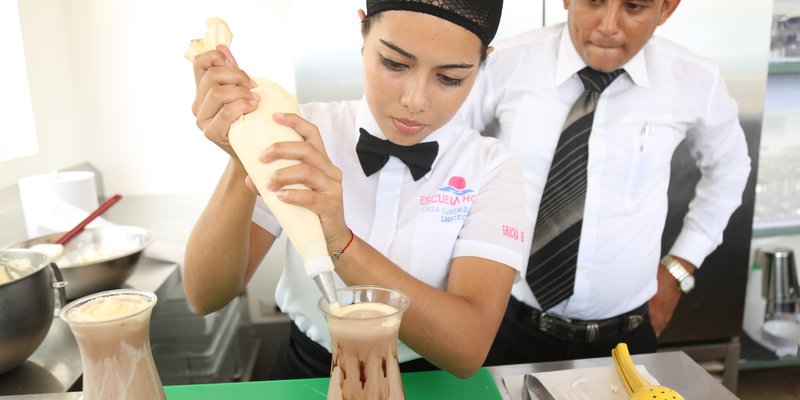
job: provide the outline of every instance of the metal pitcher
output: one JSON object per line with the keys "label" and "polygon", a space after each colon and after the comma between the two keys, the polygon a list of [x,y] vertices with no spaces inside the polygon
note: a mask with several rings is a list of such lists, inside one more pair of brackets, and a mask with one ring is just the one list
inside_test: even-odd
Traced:
{"label": "metal pitcher", "polygon": [[773,319],[783,314],[796,314],[800,305],[800,286],[798,282],[797,271],[793,252],[790,248],[774,248],[759,250],[757,260],[762,267],[763,274],[762,285],[762,295],[767,301],[765,313],[765,320]]}

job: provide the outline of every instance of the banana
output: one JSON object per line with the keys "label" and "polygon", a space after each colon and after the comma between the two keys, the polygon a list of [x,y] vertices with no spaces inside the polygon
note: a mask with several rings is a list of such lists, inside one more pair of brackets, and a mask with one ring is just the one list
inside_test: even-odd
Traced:
{"label": "banana", "polygon": [[194,57],[205,52],[216,49],[218,45],[223,44],[230,48],[233,35],[225,21],[220,18],[215,17],[211,17],[206,20],[207,30],[203,39],[195,39],[191,40],[187,49],[184,54],[185,58],[192,61]]}

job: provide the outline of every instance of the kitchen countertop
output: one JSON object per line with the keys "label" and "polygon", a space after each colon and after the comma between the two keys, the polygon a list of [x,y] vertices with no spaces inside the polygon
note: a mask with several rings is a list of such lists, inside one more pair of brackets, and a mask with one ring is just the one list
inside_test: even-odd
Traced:
{"label": "kitchen countertop", "polygon": [[[125,286],[160,292],[174,285],[180,285],[179,254],[191,229],[192,223],[200,213],[206,199],[195,195],[126,197],[103,215],[112,223],[146,227],[157,234],[158,256],[167,254],[166,261],[149,257],[147,251]],[[54,319],[50,332],[41,347],[19,368],[0,376],[0,396],[4,399],[35,400],[80,399],[80,392],[64,392],[72,387],[81,375],[80,353],[69,329],[60,319]],[[634,362],[643,365],[662,384],[676,389],[688,399],[737,399],[734,395],[683,352],[666,352],[646,355],[633,355]],[[525,373],[613,365],[611,357],[603,358],[546,363],[488,367],[485,379],[494,379],[502,399],[510,400],[502,381],[503,376],[520,375]],[[9,243],[25,237],[24,222],[20,208],[0,215],[0,224],[6,228],[0,235],[0,243]],[[264,388],[258,392],[270,391],[270,385],[293,385],[285,381],[217,384],[206,385],[220,389],[239,388],[243,386],[219,386],[254,384]],[[440,372],[428,375],[414,375],[408,384],[415,384],[420,377],[436,381],[453,381],[460,386],[464,384],[448,374]],[[189,386],[167,386],[168,399],[179,399]],[[314,385],[327,388],[327,379],[315,380]],[[52,393],[24,395],[26,393],[42,393],[48,391]]]}
{"label": "kitchen countertop", "polygon": [[[102,216],[113,224],[141,226],[150,230],[156,235],[156,241],[145,252],[134,272],[122,287],[153,291],[161,299],[166,299],[181,283],[178,262],[182,257],[182,250],[195,219],[202,209],[205,197],[193,195],[171,195],[167,196],[139,196],[125,197]],[[58,318],[54,318],[47,336],[37,350],[19,367],[0,376],[0,395],[50,392],[55,393],[69,391],[82,375],[82,368],[79,349],[67,324]],[[5,227],[0,234],[0,246],[25,239],[26,234],[21,206],[0,214],[0,226]]]}
{"label": "kitchen countertop", "polygon": [[[721,400],[738,399],[737,397],[687,355],[682,352],[664,352],[651,354],[633,355],[632,358],[635,364],[644,366],[647,370],[660,384],[674,389],[686,399],[708,399]],[[521,375],[528,373],[615,365],[611,357],[598,358],[564,361],[491,367],[489,369],[504,400],[511,399],[502,382],[502,376]]]}
{"label": "kitchen countertop", "polygon": [[[77,344],[67,324],[59,318],[54,318],[49,331],[43,342],[37,349],[23,364],[11,371],[0,375],[0,396],[9,394],[54,392],[64,392],[70,389],[82,375],[82,365]],[[179,282],[178,266],[174,263],[142,258],[135,271],[122,287],[153,291],[159,298],[163,297],[166,289]]]}
{"label": "kitchen countertop", "polygon": [[[486,387],[488,381],[493,380],[497,386],[500,398],[504,400],[510,399],[502,382],[502,377],[528,373],[613,365],[611,357],[603,358],[492,367],[480,370],[477,374],[468,380],[462,381],[442,371],[403,374],[405,390],[409,397],[414,399],[431,398],[444,399],[448,397],[430,397],[430,390],[437,390],[444,393],[454,393],[469,387],[476,399],[496,399],[498,395],[491,387]],[[632,356],[634,362],[645,366],[650,374],[656,378],[661,384],[675,389],[687,399],[710,399],[719,400],[738,399],[734,395],[683,352],[666,352]],[[324,392],[327,387],[327,378],[301,380],[248,382],[195,385],[166,386],[165,391],[169,400],[204,399],[222,395],[232,396],[238,400],[261,399],[265,393],[276,394],[293,395],[287,398],[300,399],[315,399],[324,397]],[[78,392],[2,397],[11,400],[79,400],[82,394]]]}

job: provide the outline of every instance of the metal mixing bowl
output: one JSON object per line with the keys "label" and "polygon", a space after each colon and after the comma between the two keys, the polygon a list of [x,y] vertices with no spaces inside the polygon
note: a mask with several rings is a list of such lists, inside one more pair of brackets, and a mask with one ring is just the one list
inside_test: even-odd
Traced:
{"label": "metal mixing bowl", "polygon": [[[62,278],[57,267],[43,254],[28,250],[17,249],[13,250],[0,250],[0,267],[14,279],[0,284],[0,374],[7,372],[21,364],[39,347],[49,331],[53,319],[65,302]],[[59,294],[59,307],[55,307],[55,292]]]}
{"label": "metal mixing bowl", "polygon": [[[134,271],[144,249],[154,241],[154,235],[149,231],[139,227],[115,225],[105,227],[86,229],[76,236],[65,245],[63,255],[54,261],[60,269],[67,284],[66,290],[67,300],[73,300],[100,291],[119,288]],[[36,244],[52,243],[66,232],[62,232],[38,237],[10,245],[9,248],[28,248]]]}

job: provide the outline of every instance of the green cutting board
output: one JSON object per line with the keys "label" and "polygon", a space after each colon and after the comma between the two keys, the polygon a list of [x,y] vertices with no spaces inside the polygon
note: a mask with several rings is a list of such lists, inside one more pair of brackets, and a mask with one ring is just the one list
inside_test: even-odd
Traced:
{"label": "green cutting board", "polygon": [[[168,400],[219,400],[224,399],[247,400],[288,400],[292,399],[305,400],[326,399],[329,378],[310,379],[208,384],[165,386],[164,389]],[[401,374],[406,400],[444,400],[451,399],[500,400],[501,397],[491,375],[486,368],[482,368],[469,379],[463,380],[443,371],[418,372]]]}

